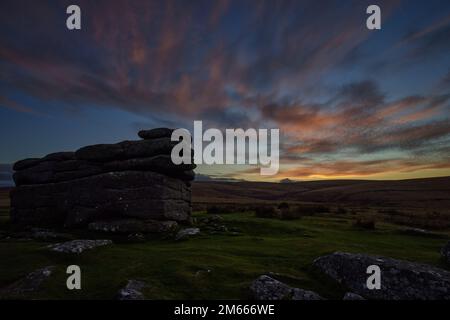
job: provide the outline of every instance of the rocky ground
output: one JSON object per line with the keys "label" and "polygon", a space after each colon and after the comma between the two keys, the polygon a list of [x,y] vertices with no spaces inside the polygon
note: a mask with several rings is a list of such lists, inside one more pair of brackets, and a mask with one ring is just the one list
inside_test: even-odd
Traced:
{"label": "rocky ground", "polygon": [[[348,218],[329,215],[312,216],[290,221],[256,218],[253,213],[241,213],[214,215],[202,213],[194,213],[193,226],[177,228],[156,238],[130,230],[88,231],[65,233],[54,230],[35,229],[20,233],[11,233],[11,226],[5,219],[0,225],[0,266],[5,272],[0,273],[0,297],[9,298],[122,299],[228,299],[233,298],[314,300],[321,299],[357,300],[368,299],[424,299],[449,298],[448,290],[450,281],[447,260],[449,234],[404,233],[404,228],[382,223],[374,230],[363,230],[354,227]],[[366,264],[379,264],[384,274],[382,290],[375,293],[360,288],[366,277]],[[79,265],[82,271],[82,290],[67,290],[65,286],[67,265]]]}

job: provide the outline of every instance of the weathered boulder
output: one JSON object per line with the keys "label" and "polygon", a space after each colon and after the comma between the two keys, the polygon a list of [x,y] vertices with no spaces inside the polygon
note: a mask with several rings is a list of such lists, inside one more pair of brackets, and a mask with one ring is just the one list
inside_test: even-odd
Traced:
{"label": "weathered boulder", "polygon": [[120,300],[144,300],[145,298],[143,293],[141,292],[147,285],[145,282],[136,280],[128,280],[127,284],[124,288],[120,289],[117,295],[117,299]]}
{"label": "weathered boulder", "polygon": [[[14,223],[25,226],[44,227],[63,226],[67,227],[86,226],[90,223],[100,221],[104,222],[91,225],[91,229],[123,230],[130,229],[130,232],[169,232],[176,222],[186,223],[190,222],[191,206],[191,194],[190,181],[194,179],[196,164],[185,164],[175,165],[172,161],[170,155],[172,148],[176,143],[169,140],[173,129],[163,128],[141,131],[139,135],[145,140],[119,142],[114,144],[101,144],[83,147],[74,152],[63,152],[53,153],[41,158],[26,159],[17,162],[14,166],[15,172],[13,176],[16,186],[10,193],[11,203],[11,218]],[[130,218],[144,221],[142,223],[130,222]],[[152,220],[167,221],[167,223],[148,222]],[[106,220],[116,222],[105,225]],[[126,220],[119,224],[120,219]]]}
{"label": "weathered boulder", "polygon": [[259,277],[251,284],[250,289],[254,299],[259,300],[324,300],[321,296],[314,292],[297,288],[293,288],[281,282],[266,275],[263,275]]}
{"label": "weathered boulder", "polygon": [[445,262],[446,261],[449,265],[450,263],[450,240],[441,250],[441,255]]}
{"label": "weathered boulder", "polygon": [[97,247],[104,246],[112,244],[112,240],[74,240],[66,242],[47,246],[53,251],[64,253],[75,253],[79,254],[86,250],[89,250]]}
{"label": "weathered boulder", "polygon": [[36,270],[28,274],[27,276],[0,290],[0,298],[22,298],[26,295],[36,291],[40,288],[42,284],[52,273],[54,269],[54,266],[49,266]]}
{"label": "weathered boulder", "polygon": [[[339,283],[349,290],[368,299],[401,300],[450,299],[450,272],[432,266],[416,263],[377,256],[373,256],[364,254],[357,254],[338,252],[325,256],[319,258],[314,261],[314,266],[325,274]],[[369,276],[366,269],[372,265],[376,265],[380,267],[381,271],[381,289],[368,289],[366,283]]]}

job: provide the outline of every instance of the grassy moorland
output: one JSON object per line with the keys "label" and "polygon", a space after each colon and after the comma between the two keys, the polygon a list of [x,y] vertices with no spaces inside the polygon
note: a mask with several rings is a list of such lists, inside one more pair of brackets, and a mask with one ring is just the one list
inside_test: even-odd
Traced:
{"label": "grassy moorland", "polygon": [[[38,268],[51,265],[56,266],[56,272],[43,285],[41,290],[23,298],[54,299],[113,299],[118,290],[126,284],[127,279],[142,279],[150,285],[144,292],[147,298],[154,299],[239,299],[248,297],[248,288],[252,280],[262,274],[275,273],[275,277],[291,285],[316,291],[325,297],[340,299],[343,292],[325,280],[311,268],[312,261],[319,256],[338,250],[376,254],[425,263],[444,267],[440,261],[439,250],[448,239],[449,234],[446,230],[430,236],[404,234],[399,226],[379,222],[374,230],[359,229],[352,225],[354,218],[350,215],[329,213],[303,217],[297,220],[286,220],[259,218],[252,212],[238,212],[222,215],[224,225],[238,232],[211,234],[205,233],[185,241],[175,241],[171,239],[154,239],[139,243],[126,243],[113,238],[114,244],[77,255],[70,255],[51,252],[46,248],[49,242],[13,238],[0,240],[0,287],[4,287]],[[79,265],[82,270],[82,290],[66,290],[66,267],[71,264]],[[8,217],[4,215],[0,221],[0,230],[6,231],[11,228]],[[207,215],[203,212],[193,214],[197,219]],[[92,237],[92,235],[83,234],[78,236]]]}

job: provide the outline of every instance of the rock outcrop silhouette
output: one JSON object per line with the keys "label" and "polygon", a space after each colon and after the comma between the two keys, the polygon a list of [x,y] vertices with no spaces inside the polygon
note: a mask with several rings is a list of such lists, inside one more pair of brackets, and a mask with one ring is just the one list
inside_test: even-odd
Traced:
{"label": "rock outcrop silhouette", "polygon": [[[86,226],[91,223],[100,223],[103,227],[108,221],[135,220],[146,222],[137,225],[153,226],[144,230],[167,230],[167,222],[186,223],[190,222],[191,206],[191,192],[190,181],[194,179],[195,164],[174,165],[169,155],[175,143],[170,138],[172,130],[165,128],[140,131],[138,135],[144,139],[135,141],[125,141],[114,144],[102,144],[87,146],[73,152],[60,152],[50,154],[42,158],[27,159],[16,162],[13,168],[15,172],[13,176],[16,186],[11,192],[11,218],[14,223],[29,226],[58,226],[73,227]],[[161,228],[156,227],[158,223],[162,224]]]}

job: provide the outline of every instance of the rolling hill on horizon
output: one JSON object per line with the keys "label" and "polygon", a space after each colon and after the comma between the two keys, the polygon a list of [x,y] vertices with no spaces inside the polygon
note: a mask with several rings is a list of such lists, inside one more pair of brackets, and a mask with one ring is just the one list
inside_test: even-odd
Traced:
{"label": "rolling hill on horizon", "polygon": [[283,201],[316,202],[336,203],[362,205],[391,206],[418,207],[450,208],[450,177],[438,177],[436,178],[426,178],[402,180],[324,180],[286,183],[253,182],[247,181],[233,182],[211,181],[194,181],[193,186],[193,203],[199,203],[215,202],[220,203],[248,203],[270,201]]}
{"label": "rolling hill on horizon", "polygon": [[[400,180],[322,180],[284,183],[241,181],[230,182],[226,181],[193,181],[192,186],[192,199],[194,204],[204,203],[249,204],[269,202],[280,202],[284,201],[293,202],[332,203],[346,205],[367,205],[384,207],[388,206],[418,208],[430,208],[443,209],[450,212],[450,177],[439,177],[435,178],[427,178]],[[0,187],[0,194],[3,199],[8,199],[9,187]]]}

